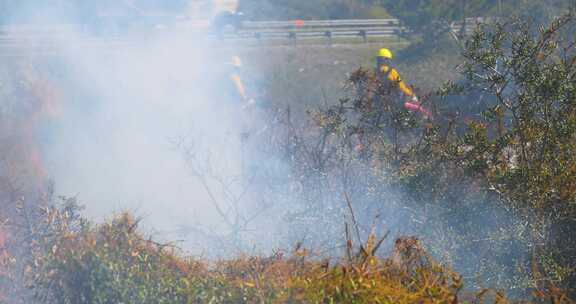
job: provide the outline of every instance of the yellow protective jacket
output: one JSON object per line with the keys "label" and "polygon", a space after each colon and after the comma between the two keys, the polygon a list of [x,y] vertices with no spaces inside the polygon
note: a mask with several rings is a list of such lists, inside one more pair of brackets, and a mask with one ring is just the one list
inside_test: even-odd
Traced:
{"label": "yellow protective jacket", "polygon": [[378,68],[379,75],[387,75],[387,79],[392,83],[393,83],[398,86],[399,89],[406,95],[411,97],[414,96],[414,93],[402,80],[397,70],[396,69],[386,65],[383,65]]}
{"label": "yellow protective jacket", "polygon": [[243,82],[240,76],[237,72],[235,72],[231,74],[230,77],[238,93],[242,99],[247,100],[248,98]]}

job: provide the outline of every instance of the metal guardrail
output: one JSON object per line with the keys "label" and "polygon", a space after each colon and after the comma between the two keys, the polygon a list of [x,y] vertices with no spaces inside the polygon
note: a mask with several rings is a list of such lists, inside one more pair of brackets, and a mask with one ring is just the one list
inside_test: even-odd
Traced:
{"label": "metal guardrail", "polygon": [[[370,37],[377,38],[382,38],[403,37],[410,33],[410,29],[402,24],[400,20],[396,19],[354,19],[352,20],[303,20],[281,21],[266,21],[258,22],[248,21],[242,22],[239,29],[232,33],[225,33],[220,36],[223,38],[232,38],[261,40],[268,39],[288,39],[295,43],[297,39],[326,38],[328,43],[332,43],[332,38],[360,38],[366,43]],[[485,20],[481,18],[466,18],[466,33],[470,33],[477,24]],[[462,22],[455,22],[449,26],[453,32],[460,32],[462,26]]]}
{"label": "metal guardrail", "polygon": [[282,21],[258,21],[260,22],[248,21],[242,22],[242,29],[288,29],[292,28],[295,29],[304,29],[322,27],[336,28],[341,27],[376,27],[399,26],[401,22],[397,19],[351,19],[347,20],[304,20]]}
{"label": "metal guardrail", "polygon": [[[246,41],[279,40],[290,41],[295,44],[299,40],[305,40],[324,41],[329,44],[335,39],[344,39],[345,43],[352,42],[355,38],[367,43],[370,38],[384,38],[402,37],[410,33],[410,29],[402,25],[399,19],[361,19],[359,20],[304,20],[282,21],[266,21],[260,22],[246,21],[242,22],[240,28],[235,30],[221,33],[218,38],[225,39]],[[121,44],[130,44],[129,35],[95,36],[87,34],[78,36],[77,25],[67,24],[59,25],[29,25],[7,26],[0,28],[0,53],[13,52],[17,53],[19,49],[50,49],[59,40],[64,40],[71,37],[75,39],[80,38],[77,45],[91,47],[103,47]],[[480,18],[470,18],[466,20],[467,26],[466,32],[470,32],[477,23],[484,20]],[[191,27],[184,27],[184,34],[187,29],[192,32],[209,31],[205,23],[196,28],[193,22]],[[450,28],[455,32],[459,32],[462,27],[461,23],[453,23]],[[172,30],[183,31],[178,23]],[[162,30],[171,30],[168,26]]]}

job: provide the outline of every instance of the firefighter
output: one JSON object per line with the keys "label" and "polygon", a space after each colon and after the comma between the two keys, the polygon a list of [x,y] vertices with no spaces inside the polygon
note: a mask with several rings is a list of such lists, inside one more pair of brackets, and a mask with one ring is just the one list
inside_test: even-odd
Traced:
{"label": "firefighter", "polygon": [[[392,64],[393,54],[388,48],[381,48],[378,52],[376,62],[375,74],[378,78],[380,88],[373,98],[373,103],[377,108],[383,106],[381,98],[383,94],[392,93],[395,97],[397,92],[402,97],[407,97],[408,101],[404,102],[404,106],[407,110],[420,113],[424,115],[424,117],[431,117],[431,113],[422,107],[417,96],[409,86],[402,80],[398,71]],[[364,130],[359,130],[359,142],[354,149],[359,152],[364,152]]]}
{"label": "firefighter", "polygon": [[230,74],[230,78],[233,84],[238,96],[242,99],[243,107],[244,108],[250,107],[255,103],[254,99],[250,98],[247,93],[244,83],[241,77],[243,64],[241,60],[238,56],[233,56],[231,64],[232,66],[232,70]]}
{"label": "firefighter", "polygon": [[388,48],[383,48],[378,51],[376,70],[376,74],[380,79],[381,82],[390,84],[390,88],[396,88],[403,94],[411,100],[404,103],[404,107],[408,110],[420,113],[427,117],[431,117],[431,113],[425,109],[422,108],[418,98],[413,91],[401,78],[399,73],[392,65],[393,54]]}
{"label": "firefighter", "polygon": [[390,84],[391,87],[396,87],[405,95],[409,97],[414,101],[418,101],[413,91],[402,81],[398,72],[392,65],[393,54],[388,48],[383,48],[379,50],[377,57],[376,69],[375,73],[379,78],[382,83]]}

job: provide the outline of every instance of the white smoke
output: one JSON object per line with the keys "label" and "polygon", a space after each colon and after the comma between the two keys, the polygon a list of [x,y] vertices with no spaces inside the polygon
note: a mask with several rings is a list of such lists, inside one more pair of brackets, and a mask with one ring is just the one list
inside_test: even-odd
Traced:
{"label": "white smoke", "polygon": [[[182,149],[194,147],[194,162],[202,166],[202,174],[209,178],[230,179],[241,177],[242,153],[241,135],[244,131],[247,112],[241,110],[243,100],[235,93],[230,77],[231,57],[237,54],[222,47],[221,43],[202,33],[169,26],[160,29],[152,27],[133,32],[115,33],[103,36],[91,36],[82,27],[68,26],[53,39],[47,60],[57,67],[56,78],[65,97],[62,101],[62,114],[43,130],[46,135],[42,146],[47,172],[54,181],[57,195],[77,196],[89,217],[100,220],[115,212],[131,210],[144,217],[144,226],[159,232],[159,238],[171,239],[169,232],[179,231],[184,227],[203,227],[215,235],[228,233],[206,190],[190,168],[190,155],[183,157]],[[215,190],[218,201],[223,204],[222,192]],[[210,189],[220,187],[211,180]]]}

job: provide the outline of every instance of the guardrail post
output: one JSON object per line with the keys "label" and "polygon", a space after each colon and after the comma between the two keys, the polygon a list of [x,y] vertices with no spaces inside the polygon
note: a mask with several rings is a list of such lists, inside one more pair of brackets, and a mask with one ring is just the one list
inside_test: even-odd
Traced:
{"label": "guardrail post", "polygon": [[331,46],[332,44],[332,32],[330,31],[326,31],[324,34],[324,35],[327,39],[327,44]]}
{"label": "guardrail post", "polygon": [[365,30],[360,30],[358,34],[358,35],[362,37],[364,43],[367,43],[367,34]]}

